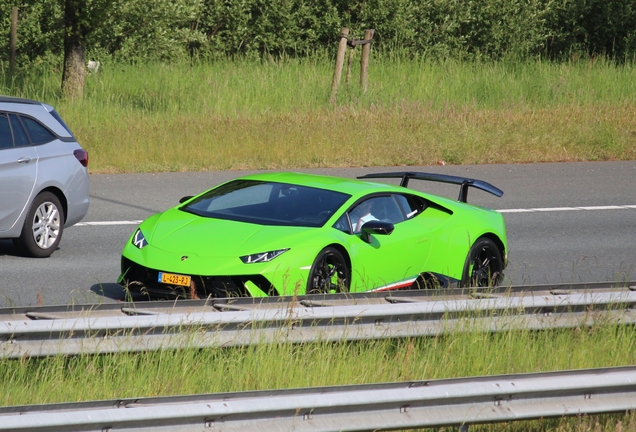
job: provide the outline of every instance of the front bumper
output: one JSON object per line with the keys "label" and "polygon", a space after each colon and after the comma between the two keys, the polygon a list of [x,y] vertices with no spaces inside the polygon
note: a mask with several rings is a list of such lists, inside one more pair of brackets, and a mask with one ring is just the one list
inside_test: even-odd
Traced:
{"label": "front bumper", "polygon": [[245,297],[257,295],[264,296],[274,296],[280,295],[270,281],[261,274],[228,276],[212,275],[184,274],[191,277],[192,284],[188,287],[176,285],[171,285],[159,282],[159,275],[160,269],[154,269],[143,266],[123,256],[121,260],[121,274],[118,283],[130,291],[142,293],[154,298],[187,298],[191,299],[202,298],[211,298]]}

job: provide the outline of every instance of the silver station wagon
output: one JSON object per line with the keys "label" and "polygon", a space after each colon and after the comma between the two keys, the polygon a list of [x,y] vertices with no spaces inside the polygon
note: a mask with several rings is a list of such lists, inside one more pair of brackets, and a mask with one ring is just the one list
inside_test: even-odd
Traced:
{"label": "silver station wagon", "polygon": [[70,130],[52,106],[32,100],[0,96],[0,238],[12,240],[23,255],[34,257],[49,257],[59,245],[64,228],[77,223],[86,215],[89,205],[88,153],[80,146]]}

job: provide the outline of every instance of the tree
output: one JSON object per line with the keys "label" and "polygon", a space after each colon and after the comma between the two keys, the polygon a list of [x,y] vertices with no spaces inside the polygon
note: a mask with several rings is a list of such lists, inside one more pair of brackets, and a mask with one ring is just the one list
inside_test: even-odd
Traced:
{"label": "tree", "polygon": [[91,34],[104,19],[111,2],[107,0],[64,0],[64,63],[62,81],[62,96],[71,100],[75,100],[83,95],[85,67],[86,42]]}

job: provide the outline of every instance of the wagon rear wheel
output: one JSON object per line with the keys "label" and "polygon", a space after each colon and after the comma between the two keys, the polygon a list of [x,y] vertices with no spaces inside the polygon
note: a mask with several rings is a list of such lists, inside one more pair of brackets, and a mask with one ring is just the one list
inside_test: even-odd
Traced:
{"label": "wagon rear wheel", "polygon": [[47,191],[40,194],[35,197],[27,214],[20,237],[14,241],[19,250],[25,255],[33,257],[41,258],[50,256],[56,249],[62,237],[64,221],[64,217],[63,208],[58,198],[52,193]]}

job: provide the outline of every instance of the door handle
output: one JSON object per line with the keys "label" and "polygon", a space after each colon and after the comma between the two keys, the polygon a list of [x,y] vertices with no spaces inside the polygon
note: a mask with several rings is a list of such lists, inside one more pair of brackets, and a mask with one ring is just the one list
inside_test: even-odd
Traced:
{"label": "door handle", "polygon": [[20,163],[28,163],[33,159],[30,157],[20,157],[17,162]]}

